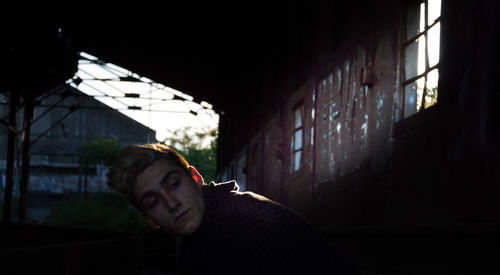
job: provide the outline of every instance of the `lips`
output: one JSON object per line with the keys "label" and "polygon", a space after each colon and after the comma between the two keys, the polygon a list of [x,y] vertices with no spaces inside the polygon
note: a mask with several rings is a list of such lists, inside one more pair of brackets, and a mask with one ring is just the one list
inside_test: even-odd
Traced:
{"label": "lips", "polygon": [[191,209],[189,209],[176,216],[176,217],[174,221],[174,223],[176,223],[183,220],[187,217],[187,215],[190,210]]}

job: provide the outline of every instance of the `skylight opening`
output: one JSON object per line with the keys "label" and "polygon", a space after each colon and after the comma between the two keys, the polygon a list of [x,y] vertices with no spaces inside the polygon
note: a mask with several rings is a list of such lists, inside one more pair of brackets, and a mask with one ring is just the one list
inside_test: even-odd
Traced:
{"label": "skylight opening", "polygon": [[[208,132],[218,127],[219,117],[215,112],[212,105],[204,101],[197,103],[192,96],[137,74],[114,64],[105,62],[96,57],[84,52],[80,52],[81,58],[78,63],[78,71],[73,79],[67,81],[70,85],[110,107],[156,131],[156,140],[163,141],[171,136],[176,131],[189,127],[194,131],[201,131]],[[206,139],[203,145],[208,145],[211,140]]]}

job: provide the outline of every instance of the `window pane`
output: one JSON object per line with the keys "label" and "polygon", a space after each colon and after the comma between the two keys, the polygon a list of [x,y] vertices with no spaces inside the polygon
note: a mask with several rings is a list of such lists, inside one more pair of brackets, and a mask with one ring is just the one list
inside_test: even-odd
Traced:
{"label": "window pane", "polygon": [[439,72],[437,69],[433,69],[427,76],[427,92],[425,100],[425,108],[427,108],[436,104],[437,103],[438,91],[438,86]]}
{"label": "window pane", "polygon": [[419,75],[424,73],[426,69],[425,64],[425,43],[426,35],[422,35],[418,40],[418,57],[417,61],[418,65],[417,68],[417,72]]}
{"label": "window pane", "polygon": [[425,30],[425,12],[425,4],[423,1],[420,5],[420,22],[419,26],[420,32],[426,31]]}
{"label": "window pane", "polygon": [[298,130],[297,130],[294,135],[294,150],[300,150],[298,149],[302,148],[302,129]]}
{"label": "window pane", "polygon": [[429,19],[428,25],[430,25],[440,16],[441,12],[441,0],[428,0],[428,21]]}
{"label": "window pane", "polygon": [[301,155],[301,151],[298,151],[294,153],[294,171],[296,171],[300,169]]}
{"label": "window pane", "polygon": [[418,63],[417,64],[418,56],[418,41],[412,43],[405,48],[405,80],[407,80],[417,75]]}
{"label": "window pane", "polygon": [[404,115],[405,118],[410,116],[416,113],[417,109],[416,105],[417,99],[417,84],[418,83],[414,82],[405,86],[405,90]]}
{"label": "window pane", "polygon": [[405,50],[405,79],[407,80],[411,78],[421,74],[425,72],[425,35],[422,35],[419,39],[407,46]]}
{"label": "window pane", "polygon": [[294,112],[295,112],[295,122],[294,126],[296,126],[293,128],[298,128],[302,126],[301,112],[301,108],[297,108]]}
{"label": "window pane", "polygon": [[423,77],[417,80],[417,86],[416,105],[416,109],[417,111],[420,110],[423,100],[423,94],[425,82],[425,77]]}
{"label": "window pane", "polygon": [[315,145],[314,144],[315,135],[314,137],[315,134],[314,131],[314,127],[312,127],[311,130],[311,146]]}
{"label": "window pane", "polygon": [[435,65],[439,62],[440,34],[440,23],[437,23],[437,24],[430,29],[429,28],[428,35],[428,44],[429,50],[428,48],[429,58],[429,68]]}
{"label": "window pane", "polygon": [[407,22],[406,35],[406,41],[408,41],[412,38],[416,36],[420,31],[419,27],[420,23],[420,12],[416,12],[414,11],[419,11],[419,4],[417,3],[418,4],[413,4],[408,7],[407,13],[406,24]]}

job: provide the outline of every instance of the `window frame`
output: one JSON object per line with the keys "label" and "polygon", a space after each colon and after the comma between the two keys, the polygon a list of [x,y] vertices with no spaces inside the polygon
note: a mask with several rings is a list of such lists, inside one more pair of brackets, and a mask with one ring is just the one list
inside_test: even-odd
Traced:
{"label": "window frame", "polygon": [[[433,22],[429,22],[429,0],[420,0],[412,2],[417,4],[419,14],[420,12],[420,5],[423,3],[425,7],[424,14],[424,29],[419,31],[418,33],[409,38],[408,37],[408,15],[409,5],[405,5],[401,23],[402,28],[400,43],[401,72],[400,83],[400,95],[399,102],[401,107],[396,121],[400,121],[412,116],[430,107],[437,105],[439,102],[436,98],[436,103],[427,106],[425,99],[428,96],[427,91],[427,76],[436,69],[439,75],[440,60],[441,52],[439,52],[439,58],[436,64],[431,66],[429,64],[429,54],[428,35],[430,30],[438,24],[440,24],[442,15],[440,14]],[[424,69],[422,73],[418,74],[406,79],[406,75],[407,71],[406,66],[406,49],[423,36],[425,40],[424,51]],[[422,93],[422,101],[421,106],[410,112],[409,112],[406,105],[407,87],[413,83],[415,83],[421,79],[425,80]],[[439,96],[439,84],[436,88]]]}
{"label": "window frame", "polygon": [[[290,158],[290,173],[297,173],[303,169],[304,147],[304,137],[305,131],[304,122],[304,102],[305,101],[301,100],[295,104],[292,108],[291,130],[291,135]],[[301,147],[297,149],[295,148],[296,140],[295,138],[298,131],[301,131]],[[297,110],[299,110],[300,114],[301,125],[298,128],[295,123],[296,122],[295,118]],[[300,153],[300,157],[297,170],[295,169],[296,165],[295,159],[296,153]]]}

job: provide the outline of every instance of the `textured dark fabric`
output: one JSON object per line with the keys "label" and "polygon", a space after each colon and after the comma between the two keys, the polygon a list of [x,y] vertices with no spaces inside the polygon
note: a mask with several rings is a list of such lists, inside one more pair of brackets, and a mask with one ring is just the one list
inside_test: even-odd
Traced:
{"label": "textured dark fabric", "polygon": [[182,274],[341,274],[349,274],[341,257],[318,231],[299,215],[286,207],[259,195],[249,192],[238,192],[237,182],[231,181],[226,183],[204,186],[202,190],[205,202],[205,211],[200,228],[194,234],[183,238],[181,258]]}

